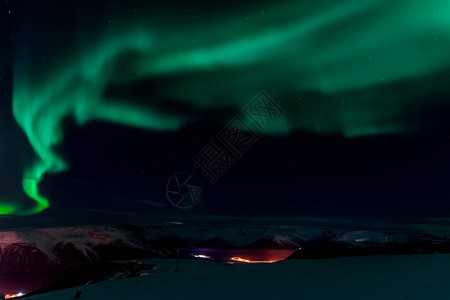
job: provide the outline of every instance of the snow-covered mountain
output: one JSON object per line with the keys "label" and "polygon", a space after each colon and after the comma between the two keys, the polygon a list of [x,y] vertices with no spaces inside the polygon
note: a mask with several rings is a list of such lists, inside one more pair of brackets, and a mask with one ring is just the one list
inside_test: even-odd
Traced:
{"label": "snow-covered mountain", "polygon": [[[33,278],[52,275],[45,285],[28,289],[27,292],[49,286],[37,293],[98,281],[121,274],[138,274],[147,267],[133,264],[124,266],[111,261],[150,258],[196,258],[230,262],[237,257],[242,261],[276,261],[286,259],[299,259],[322,258],[392,254],[415,254],[450,253],[450,241],[446,236],[421,232],[381,231],[362,231],[328,230],[295,226],[208,226],[190,226],[182,224],[167,224],[160,226],[82,226],[58,228],[24,229],[5,232],[0,232],[0,278],[23,278],[24,273]],[[6,286],[0,282],[1,289]]]}
{"label": "snow-covered mountain", "polygon": [[378,254],[432,253],[437,252],[450,253],[450,241],[445,237],[422,233],[359,231],[309,229],[302,227],[246,227],[240,228],[226,227],[178,226],[172,225],[143,227],[123,226],[85,226],[60,228],[26,229],[0,233],[0,275],[15,273],[49,271],[61,271],[81,268],[100,261],[156,257],[167,257],[174,256],[174,248],[206,248],[287,249],[298,250],[291,258],[313,258]]}
{"label": "snow-covered mountain", "polygon": [[141,228],[122,226],[110,227],[84,226],[82,227],[50,228],[42,229],[30,229],[0,233],[0,275],[19,273],[42,272],[54,272],[72,269],[79,269],[103,260],[118,259],[127,259],[133,257],[163,257],[168,254],[153,246],[145,235],[145,229]]}
{"label": "snow-covered mountain", "polygon": [[[257,249],[274,249],[283,250],[279,257],[289,253],[282,258],[298,259],[390,254],[407,254],[450,253],[450,240],[445,236],[440,236],[423,233],[328,230],[300,227],[257,227],[213,227],[166,224],[162,226],[139,227],[135,226],[84,226],[57,228],[23,229],[0,233],[0,276],[14,276],[20,274],[63,274],[97,270],[106,267],[105,263],[115,260],[129,260],[143,258],[160,258],[169,257],[192,258],[207,252],[212,259],[226,261],[237,253],[245,253],[257,260],[258,255],[265,255],[270,252],[255,253]],[[82,274],[78,278],[91,280]]]}

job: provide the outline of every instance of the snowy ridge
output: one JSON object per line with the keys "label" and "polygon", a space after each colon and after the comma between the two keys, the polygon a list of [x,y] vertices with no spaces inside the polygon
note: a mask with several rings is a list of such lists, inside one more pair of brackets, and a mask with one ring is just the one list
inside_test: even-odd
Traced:
{"label": "snowy ridge", "polygon": [[84,226],[78,227],[35,229],[22,230],[15,232],[0,232],[0,275],[16,273],[49,271],[50,272],[64,270],[70,268],[80,268],[98,261],[103,258],[98,249],[102,246],[110,246],[109,249],[118,250],[127,250],[132,249],[145,250],[149,250],[148,254],[157,257],[163,256],[163,252],[153,251],[150,243],[144,239],[140,239],[137,235],[135,231],[119,227],[110,227]]}
{"label": "snowy ridge", "polygon": [[129,259],[148,257],[173,257],[175,248],[199,248],[204,247],[213,248],[286,249],[297,250],[290,258],[316,258],[365,255],[392,254],[450,253],[450,241],[447,237],[421,233],[362,231],[324,230],[315,228],[295,227],[219,227],[189,226],[168,224],[164,226],[139,227],[135,226],[85,226],[20,230],[15,232],[0,232],[0,275],[25,272],[56,271],[84,267],[102,260]]}

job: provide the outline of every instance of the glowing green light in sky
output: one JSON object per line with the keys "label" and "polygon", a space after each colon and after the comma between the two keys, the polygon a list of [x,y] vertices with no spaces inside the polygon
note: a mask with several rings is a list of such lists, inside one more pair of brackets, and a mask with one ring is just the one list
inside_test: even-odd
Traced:
{"label": "glowing green light in sky", "polygon": [[[99,37],[91,44],[82,43],[81,47],[67,48],[64,57],[50,61],[40,77],[36,65],[23,63],[19,54],[16,60],[13,107],[14,116],[26,134],[38,157],[37,162],[25,171],[23,185],[25,193],[37,203],[31,210],[23,210],[11,205],[0,206],[0,214],[20,213],[25,214],[38,213],[49,206],[48,200],[38,194],[38,184],[45,172],[59,172],[66,169],[66,164],[52,148],[62,142],[64,134],[63,121],[71,116],[80,126],[94,119],[154,130],[176,130],[185,122],[184,118],[166,113],[151,104],[138,104],[105,96],[105,89],[110,85],[125,85],[137,80],[157,78],[178,78],[159,88],[159,95],[174,99],[181,99],[191,106],[205,110],[215,107],[242,107],[261,89],[268,91],[274,99],[280,99],[287,113],[286,120],[275,127],[270,134],[287,133],[293,130],[304,130],[322,134],[342,134],[346,137],[417,130],[421,125],[404,119],[405,110],[413,114],[425,104],[443,100],[425,99],[431,85],[415,86],[408,90],[389,88],[389,84],[428,76],[450,67],[450,4],[447,0],[411,1],[402,0],[396,1],[349,0],[345,1],[324,1],[314,5],[297,1],[274,1],[274,6],[263,13],[256,8],[236,9],[235,14],[199,26],[198,22],[176,24],[167,11],[167,25],[152,23],[155,12],[134,16],[132,23],[126,15],[113,20],[121,26],[112,35],[107,25],[95,29]],[[412,97],[420,100],[410,103]],[[438,83],[433,88],[441,88]]]}
{"label": "glowing green light in sky", "polygon": [[16,204],[10,204],[4,203],[0,205],[0,214],[3,215],[7,215],[15,213],[17,211],[18,207]]}

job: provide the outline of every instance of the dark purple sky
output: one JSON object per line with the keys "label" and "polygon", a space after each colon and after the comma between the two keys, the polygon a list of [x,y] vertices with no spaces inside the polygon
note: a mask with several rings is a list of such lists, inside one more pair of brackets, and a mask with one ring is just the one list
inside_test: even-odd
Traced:
{"label": "dark purple sky", "polygon": [[[88,122],[84,127],[76,126],[73,119],[66,120],[64,142],[55,149],[70,164],[66,172],[45,175],[40,185],[41,193],[51,200],[51,208],[42,214],[28,218],[2,218],[6,224],[50,224],[102,222],[117,222],[117,215],[106,214],[104,219],[91,211],[135,212],[166,215],[171,213],[241,215],[246,216],[303,216],[390,220],[447,217],[450,206],[448,183],[450,171],[449,106],[426,108],[416,121],[426,125],[422,130],[414,133],[371,136],[350,139],[337,135],[321,135],[296,131],[284,136],[264,136],[215,184],[205,183],[201,203],[191,211],[180,211],[171,206],[166,198],[166,183],[178,171],[200,172],[193,166],[192,157],[221,130],[223,121],[230,120],[237,112],[231,109],[219,109],[198,115],[195,120],[176,132],[165,132],[137,129],[99,121]],[[29,164],[34,155],[25,135],[17,125],[11,112],[14,46],[18,43],[14,38],[17,32],[25,29],[31,9],[21,2],[2,4],[0,22],[1,27],[0,94],[0,199],[11,199],[23,203],[29,201],[23,194],[21,183],[24,166]],[[150,82],[144,81],[122,89],[112,88],[104,92],[111,96],[132,93],[138,99],[149,96],[141,85],[157,87],[164,80]],[[166,109],[178,114],[196,114],[193,107],[173,100]],[[33,18],[55,18],[59,22],[64,21],[64,12],[47,15],[41,11]],[[395,84],[391,88],[403,89],[421,82],[420,78]],[[311,93],[308,97],[326,102],[328,96]],[[101,8],[83,1],[83,5],[92,5],[90,12]],[[368,87],[365,93],[376,92],[377,87]],[[42,36],[56,34],[51,32],[41,32]],[[427,84],[431,77],[422,79],[423,84]],[[437,76],[449,75],[447,70]],[[449,97],[444,92],[440,97]]]}

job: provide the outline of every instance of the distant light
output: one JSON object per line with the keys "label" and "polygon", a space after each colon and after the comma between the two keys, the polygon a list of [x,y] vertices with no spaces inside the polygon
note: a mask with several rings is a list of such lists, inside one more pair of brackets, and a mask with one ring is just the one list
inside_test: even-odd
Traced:
{"label": "distant light", "polygon": [[276,260],[264,261],[255,261],[251,260],[238,257],[231,257],[233,258],[229,258],[233,261],[245,263],[272,263],[277,262]]}
{"label": "distant light", "polygon": [[197,255],[194,254],[193,256],[197,258],[210,259],[212,258],[210,256],[201,254]]}
{"label": "distant light", "polygon": [[20,292],[16,294],[7,294],[5,295],[5,299],[10,299],[15,298],[22,297],[26,294],[22,292]]}

